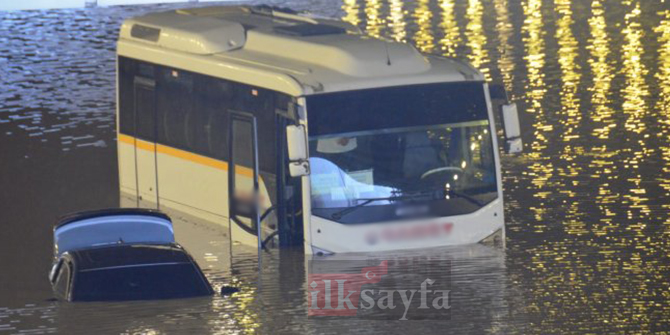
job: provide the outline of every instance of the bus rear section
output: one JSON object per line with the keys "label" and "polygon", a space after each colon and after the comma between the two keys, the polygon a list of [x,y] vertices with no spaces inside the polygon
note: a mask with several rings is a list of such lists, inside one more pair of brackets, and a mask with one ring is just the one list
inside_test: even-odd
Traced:
{"label": "bus rear section", "polygon": [[270,246],[283,246],[302,245],[302,225],[301,194],[297,190],[301,179],[291,178],[287,172],[286,149],[284,132],[287,125],[296,123],[290,109],[295,99],[289,95],[264,88],[195,72],[174,66],[160,65],[148,60],[118,56],[119,109],[118,120],[118,147],[121,199],[122,207],[158,208],[185,220],[200,223],[211,223],[224,228],[235,243],[255,247],[260,239]]}

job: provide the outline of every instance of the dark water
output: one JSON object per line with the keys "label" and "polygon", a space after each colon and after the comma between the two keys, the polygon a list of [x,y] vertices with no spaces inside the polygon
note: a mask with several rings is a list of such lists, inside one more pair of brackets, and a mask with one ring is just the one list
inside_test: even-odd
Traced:
{"label": "dark water", "polygon": [[[366,29],[370,34],[413,43],[425,52],[465,58],[484,71],[491,80],[504,83],[521,108],[526,152],[519,157],[505,157],[503,163],[508,237],[506,251],[475,246],[403,253],[402,258],[444,257],[452,261],[453,308],[451,321],[394,322],[350,319],[324,320],[306,318],[305,261],[301,254],[290,250],[265,255],[260,274],[254,257],[235,256],[226,270],[213,265],[217,258],[231,258],[220,236],[212,233],[207,241],[193,242],[198,232],[181,235],[198,249],[196,255],[216,286],[233,282],[243,288],[236,297],[128,304],[64,304],[47,301],[52,296],[46,277],[51,260],[51,225],[60,214],[77,210],[119,205],[114,116],[114,43],[119,24],[125,17],[181,5],[101,8],[74,10],[0,12],[0,293],[0,333],[165,333],[398,333],[547,334],[584,333],[625,334],[670,333],[670,23],[670,2],[659,0],[521,0],[317,1],[290,1],[292,7],[343,18]],[[393,254],[374,257],[394,258]]]}

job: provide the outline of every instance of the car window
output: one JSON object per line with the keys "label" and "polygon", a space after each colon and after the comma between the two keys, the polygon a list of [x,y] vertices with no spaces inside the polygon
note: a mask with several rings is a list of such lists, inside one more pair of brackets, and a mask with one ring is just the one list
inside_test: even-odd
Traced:
{"label": "car window", "polygon": [[145,265],[84,270],[78,273],[72,292],[73,300],[80,301],[106,301],[139,300],[170,299],[210,295],[212,291],[210,285],[192,263],[162,263]]}

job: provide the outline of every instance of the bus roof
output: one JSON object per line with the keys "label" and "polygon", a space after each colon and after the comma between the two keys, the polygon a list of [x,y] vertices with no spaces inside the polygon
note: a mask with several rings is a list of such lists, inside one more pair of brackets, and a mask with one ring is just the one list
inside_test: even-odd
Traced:
{"label": "bus roof", "polygon": [[119,55],[245,83],[282,92],[296,96],[367,88],[441,82],[484,80],[481,73],[468,64],[459,60],[422,54],[409,44],[384,40],[365,35],[356,27],[343,21],[298,14],[292,11],[265,6],[216,6],[175,10],[144,15],[126,20],[121,29],[118,44]]}

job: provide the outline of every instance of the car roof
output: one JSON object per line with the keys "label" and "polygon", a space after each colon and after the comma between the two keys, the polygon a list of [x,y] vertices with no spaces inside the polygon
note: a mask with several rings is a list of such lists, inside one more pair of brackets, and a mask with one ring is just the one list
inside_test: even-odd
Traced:
{"label": "car roof", "polygon": [[161,245],[137,244],[118,244],[77,250],[68,252],[75,265],[77,271],[119,267],[128,267],[154,264],[177,263],[192,263],[192,259],[184,249],[179,244]]}
{"label": "car roof", "polygon": [[128,215],[140,215],[151,216],[171,221],[170,217],[159,211],[150,209],[134,208],[114,208],[110,209],[103,209],[86,211],[65,215],[58,220],[54,227],[56,229],[71,223],[87,219],[109,216]]}

